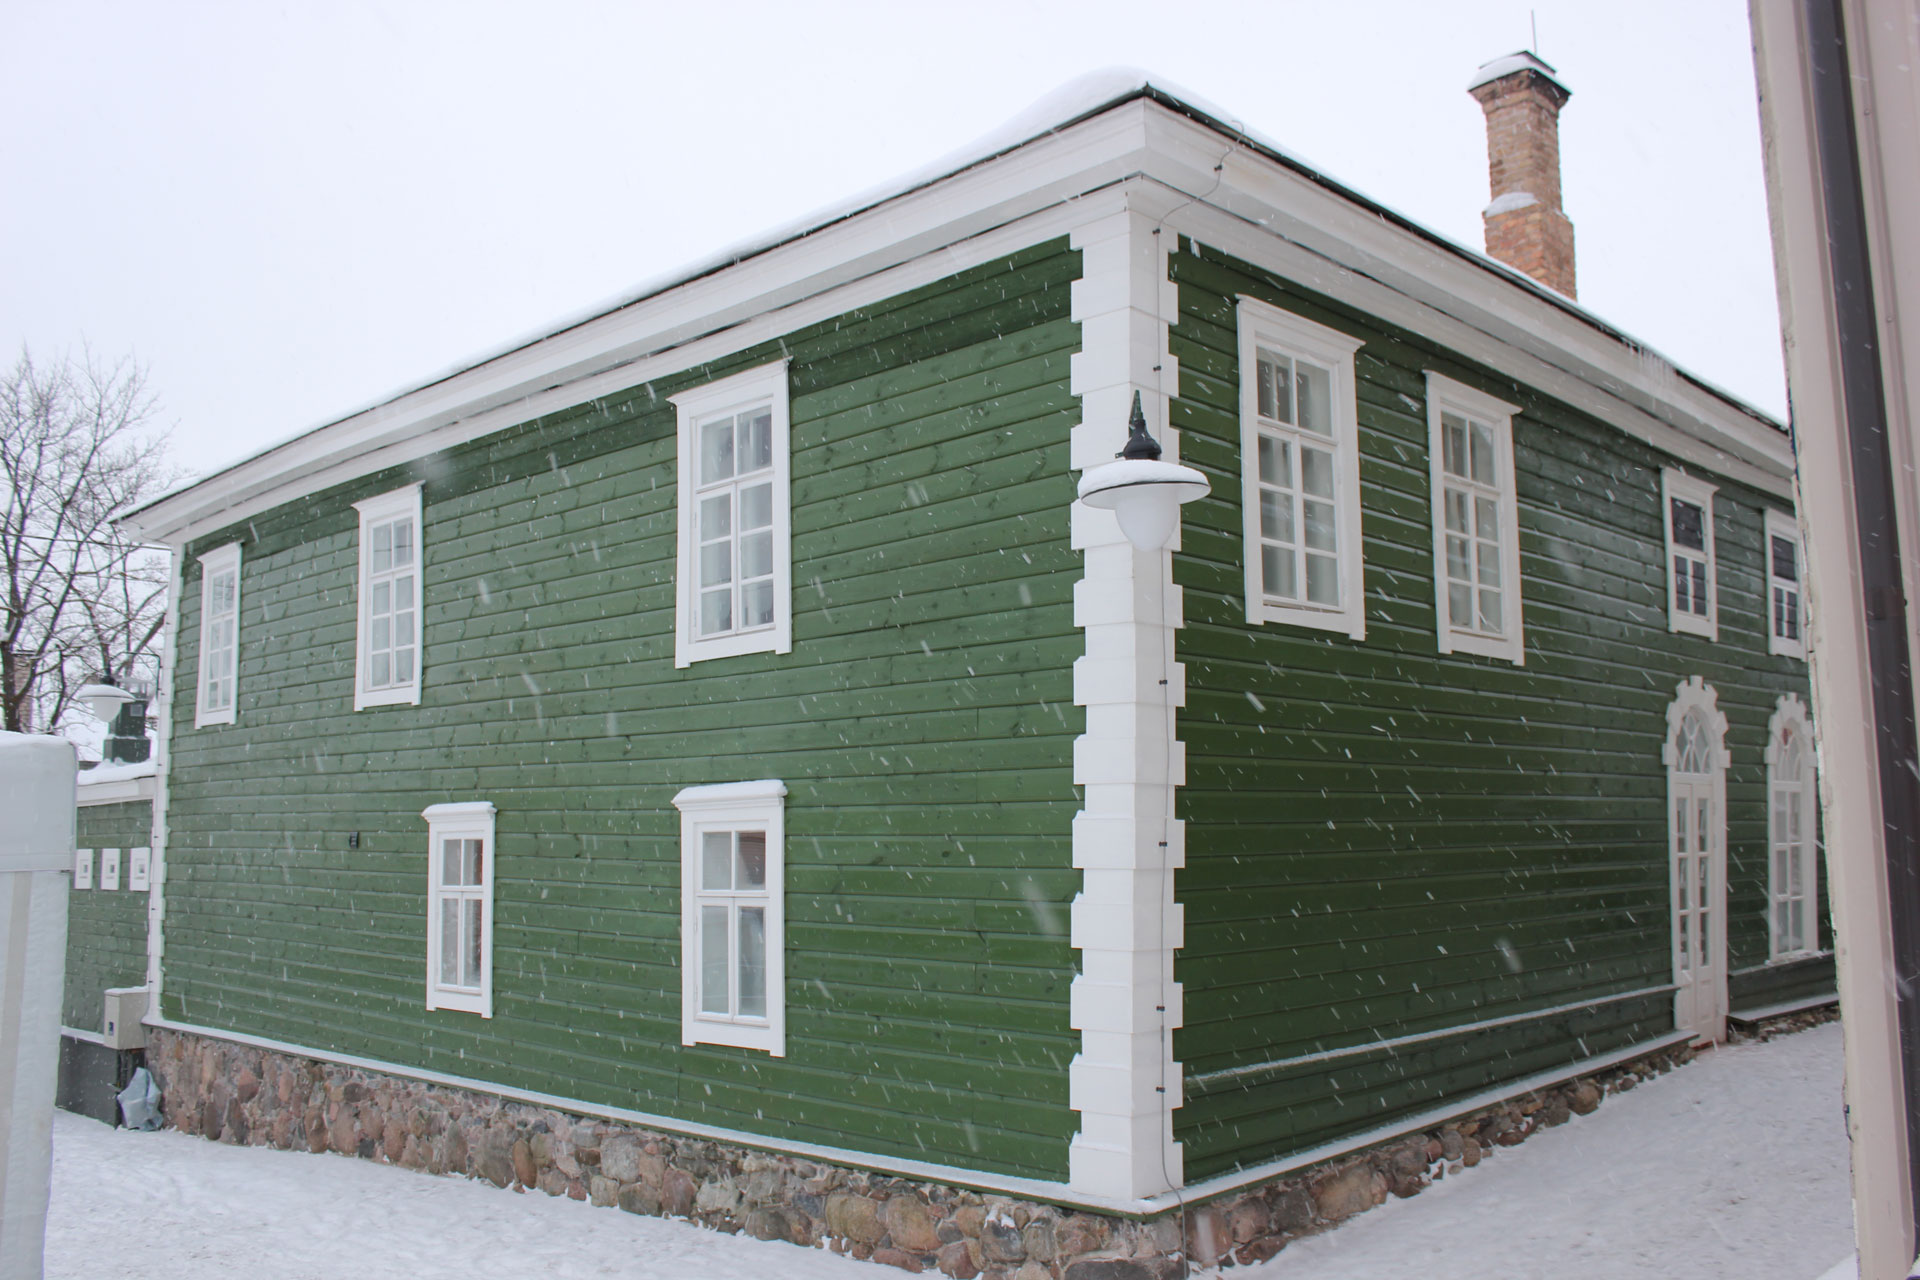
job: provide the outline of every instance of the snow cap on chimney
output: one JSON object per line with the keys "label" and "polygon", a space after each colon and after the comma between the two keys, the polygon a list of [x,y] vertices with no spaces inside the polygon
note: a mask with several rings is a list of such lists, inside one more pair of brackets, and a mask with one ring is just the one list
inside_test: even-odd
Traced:
{"label": "snow cap on chimney", "polygon": [[1468,91],[1482,106],[1487,125],[1491,201],[1483,212],[1487,253],[1570,298],[1576,297],[1573,225],[1562,208],[1557,117],[1571,94],[1552,67],[1530,52],[1522,51],[1483,64],[1468,85]]}

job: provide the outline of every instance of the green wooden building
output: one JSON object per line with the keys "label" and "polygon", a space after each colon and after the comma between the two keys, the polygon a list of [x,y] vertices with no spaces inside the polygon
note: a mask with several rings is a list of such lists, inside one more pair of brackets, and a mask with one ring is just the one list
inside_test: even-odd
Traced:
{"label": "green wooden building", "polygon": [[[1818,882],[1790,439],[1779,423],[1686,374],[1527,275],[1411,224],[1193,102],[1142,81],[1099,81],[960,162],[696,268],[610,308],[266,450],[133,514],[133,528],[179,553],[156,858],[157,1027],[859,1168],[1132,1215],[1219,1193],[1506,1096],[1622,1061],[1833,990]],[[1159,443],[1210,481],[1166,550],[1137,550],[1074,486],[1120,447],[1136,395]]]}

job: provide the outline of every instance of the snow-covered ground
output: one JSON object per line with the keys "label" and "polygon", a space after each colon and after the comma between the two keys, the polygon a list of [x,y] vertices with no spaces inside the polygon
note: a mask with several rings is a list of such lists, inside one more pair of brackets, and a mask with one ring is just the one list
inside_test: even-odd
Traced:
{"label": "snow-covered ground", "polygon": [[[1597,1280],[1682,1276],[1817,1280],[1852,1251],[1839,1027],[1831,1025],[1766,1043],[1724,1048],[1428,1190],[1373,1211],[1324,1236],[1295,1243],[1265,1266],[1226,1273],[1247,1280],[1348,1280],[1363,1276],[1419,1275],[1422,1280],[1495,1280],[1555,1276]],[[479,1275],[644,1276],[651,1280],[877,1280],[899,1272],[789,1245],[722,1235],[691,1226],[338,1157],[225,1146],[171,1132],[133,1133],[60,1112],[46,1255],[49,1280],[139,1275],[142,1279],[421,1280]]]}
{"label": "snow-covered ground", "polygon": [[1596,1112],[1504,1150],[1464,1176],[1444,1180],[1410,1200],[1393,1201],[1325,1235],[1292,1244],[1266,1266],[1239,1273],[1249,1280],[1331,1280],[1416,1274],[1423,1280],[1497,1280],[1509,1277],[1577,1277],[1588,1280],[1748,1277],[1776,1280],[1819,1280],[1853,1251],[1847,1138],[1843,1121],[1841,1027],[1830,1024],[1768,1042],[1720,1047],[1685,1067],[1605,1102]]}

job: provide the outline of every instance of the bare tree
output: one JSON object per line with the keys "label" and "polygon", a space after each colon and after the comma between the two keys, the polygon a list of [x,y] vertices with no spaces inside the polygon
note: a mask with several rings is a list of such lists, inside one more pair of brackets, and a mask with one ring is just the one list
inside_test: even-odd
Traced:
{"label": "bare tree", "polygon": [[161,490],[172,480],[163,460],[165,435],[150,430],[157,409],[143,369],[129,360],[102,366],[90,353],[43,367],[25,350],[0,380],[0,566],[4,613],[0,613],[0,706],[5,730],[57,732],[79,687],[98,679],[149,678],[157,672],[156,646],[164,620],[168,573],[166,555],[131,541],[112,525],[112,516]]}

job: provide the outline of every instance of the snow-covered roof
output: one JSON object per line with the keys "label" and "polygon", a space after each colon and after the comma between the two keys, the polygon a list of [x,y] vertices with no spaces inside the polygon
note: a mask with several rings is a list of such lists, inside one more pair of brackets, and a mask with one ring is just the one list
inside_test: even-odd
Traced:
{"label": "snow-covered roof", "polygon": [[99,786],[111,783],[156,777],[157,765],[152,759],[144,762],[132,763],[101,764],[81,771],[76,778],[76,784],[81,787]]}
{"label": "snow-covered roof", "polygon": [[[1147,98],[1225,135],[1366,210],[1546,300],[1601,333],[1662,364],[1749,419],[1783,430],[1769,415],[1717,385],[1690,374],[1588,310],[1511,267],[1439,233],[1329,176],[1326,170],[1249,127],[1227,111],[1172,81],[1138,68],[1120,67],[1092,72],[1070,81],[971,143],[900,176],[665,273],[378,398],[355,411],[301,430],[194,481],[185,482],[125,514],[137,528],[145,524],[137,517],[171,503],[176,496],[236,472],[322,432],[393,405],[501,359],[528,350],[710,276],[821,233],[838,224],[962,174],[1132,100]],[[1552,67],[1523,52],[1486,64],[1482,73],[1505,74],[1524,66],[1551,76]]]}
{"label": "snow-covered roof", "polygon": [[1529,51],[1520,51],[1482,64],[1466,87],[1470,91],[1486,84],[1517,72],[1531,70],[1550,82],[1564,94],[1571,96],[1571,91],[1560,78],[1554,68]]}

